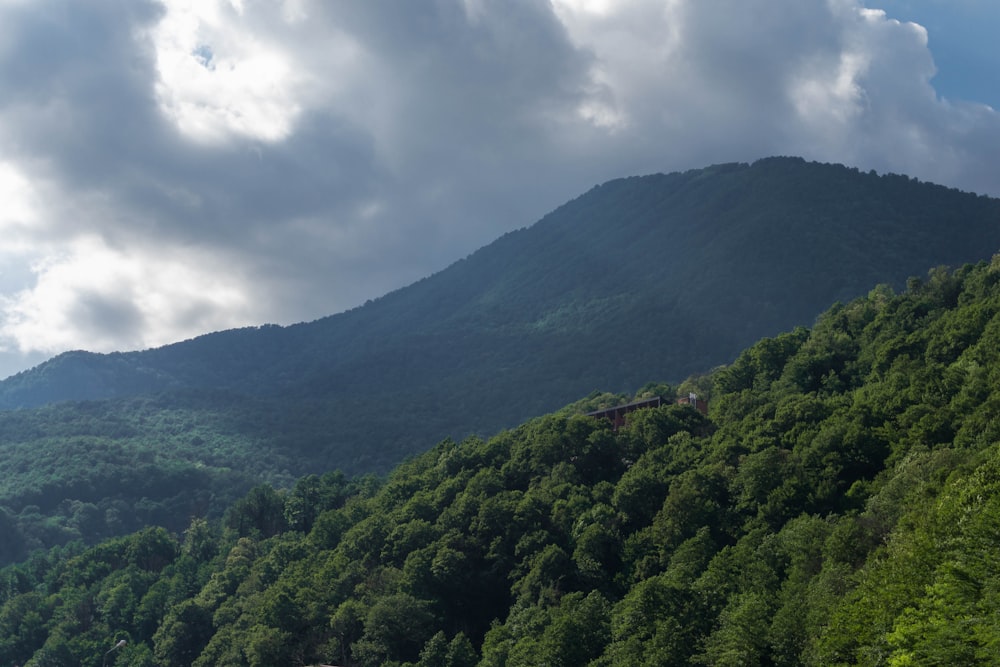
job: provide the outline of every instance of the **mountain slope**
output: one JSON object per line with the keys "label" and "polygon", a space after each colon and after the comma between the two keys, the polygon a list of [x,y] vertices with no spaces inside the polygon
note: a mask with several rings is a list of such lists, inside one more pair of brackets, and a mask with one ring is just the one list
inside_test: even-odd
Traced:
{"label": "mountain slope", "polygon": [[15,552],[78,538],[119,533],[155,520],[178,531],[193,513],[216,514],[259,479],[282,486],[301,475],[338,468],[349,474],[380,472],[446,438],[491,433],[562,406],[596,389],[630,393],[650,379],[676,381],[726,362],[758,339],[811,322],[832,302],[867,293],[879,282],[897,286],[939,264],[959,264],[989,257],[1000,245],[1000,202],[893,175],[883,176],[788,157],[679,173],[621,179],[596,187],[527,229],[512,232],[439,273],[351,311],[306,324],[231,330],[144,352],[108,354],[68,353],[0,383],[0,402],[10,408],[52,403],[43,408],[0,411],[0,460],[6,464],[0,491],[0,525],[18,526]]}
{"label": "mountain slope", "polygon": [[933,273],[898,295],[885,287],[823,313],[812,326],[760,341],[702,380],[710,398],[709,416],[673,403],[631,413],[622,428],[585,415],[587,400],[485,439],[447,440],[396,468],[381,485],[335,474],[305,477],[286,492],[260,486],[232,505],[221,522],[191,521],[182,539],[154,527],[85,550],[78,546],[37,554],[21,565],[0,570],[0,664],[99,664],[121,638],[115,664],[180,666],[319,664],[413,667],[708,665],[836,666],[842,665],[995,665],[1000,630],[996,592],[1000,586],[1000,381],[1000,260]]}
{"label": "mountain slope", "polygon": [[179,388],[222,389],[261,396],[391,399],[396,406],[428,391],[439,407],[463,395],[480,394],[491,408],[455,425],[457,431],[490,430],[553,408],[595,388],[630,389],[652,376],[675,380],[723,362],[754,340],[811,320],[832,302],[856,297],[880,282],[900,287],[905,279],[940,264],[956,265],[989,257],[1000,245],[1000,202],[896,176],[881,176],[789,158],[773,158],[750,165],[730,164],[682,173],[622,179],[601,185],[553,212],[532,227],[513,232],[437,274],[351,311],[310,323],[286,327],[269,326],[223,332],[149,351],[106,355],[70,352],[0,383],[0,406],[25,407],[63,400],[127,396]]}

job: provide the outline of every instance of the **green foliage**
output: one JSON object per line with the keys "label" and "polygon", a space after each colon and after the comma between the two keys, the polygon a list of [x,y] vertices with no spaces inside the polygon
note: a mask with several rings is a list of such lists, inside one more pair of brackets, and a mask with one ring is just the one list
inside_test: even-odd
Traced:
{"label": "green foliage", "polygon": [[[447,440],[399,466],[385,479],[306,475],[288,489],[254,486],[219,518],[190,520],[179,537],[162,528],[149,528],[88,547],[78,543],[44,552],[0,571],[0,664],[98,664],[120,637],[129,641],[114,657],[118,664],[207,665],[335,664],[348,666],[447,667],[722,665],[992,665],[1000,644],[1000,437],[996,425],[1000,399],[1000,270],[986,263],[947,274],[937,270],[902,295],[882,288],[824,313],[813,328],[762,341],[699,383],[713,390],[709,416],[673,403],[631,413],[622,429],[566,409],[534,419],[487,439]],[[81,525],[94,518],[94,510],[83,502],[72,511]],[[575,406],[586,411],[608,397],[597,394]]]}
{"label": "green foliage", "polygon": [[[820,403],[859,382],[861,366],[874,368],[904,397],[917,363],[929,362],[916,386],[960,391],[971,410],[990,387],[988,352],[963,356],[963,351],[995,323],[993,307],[982,303],[945,317],[930,331],[859,349],[861,331],[876,335],[880,321],[916,322],[940,306],[964,305],[971,298],[966,277],[941,270],[914,282],[910,299],[896,300],[892,291],[929,266],[984,260],[1000,244],[999,201],[906,179],[785,157],[608,182],[563,205],[530,228],[512,232],[435,275],[348,312],[293,327],[263,326],[222,332],[152,350],[102,355],[71,351],[0,383],[0,445],[0,564],[23,559],[33,550],[82,539],[89,543],[156,524],[180,533],[193,515],[216,518],[257,483],[288,489],[299,478],[337,468],[348,474],[384,473],[443,438],[495,433],[592,393],[564,414],[608,407],[655,375],[675,384],[647,383],[636,397],[690,392],[710,398],[722,417],[757,402],[777,382]],[[906,417],[911,436],[900,448],[994,436],[987,409],[960,423],[944,406],[918,401]],[[308,481],[302,481],[284,519],[292,529],[307,533],[322,512]],[[856,478],[869,477],[881,464],[881,452],[844,461]],[[762,521],[784,520],[782,494],[794,501],[797,487],[778,490]],[[862,295],[882,283],[867,299],[829,312],[810,333],[804,330],[827,305]],[[825,480],[824,498],[835,498],[847,476]],[[996,277],[978,276],[979,289],[987,290]],[[612,460],[594,460],[590,476]],[[717,374],[705,371],[736,358]],[[863,454],[869,442],[853,438]],[[623,457],[634,462],[645,448]]]}

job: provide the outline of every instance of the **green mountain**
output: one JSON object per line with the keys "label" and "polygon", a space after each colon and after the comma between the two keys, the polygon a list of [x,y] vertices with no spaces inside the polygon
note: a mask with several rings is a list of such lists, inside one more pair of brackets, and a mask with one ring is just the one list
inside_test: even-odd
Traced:
{"label": "green mountain", "polygon": [[532,227],[511,233],[437,274],[351,311],[306,324],[225,331],[153,350],[111,354],[67,353],[0,383],[0,407],[30,407],[61,401],[144,395],[174,389],[222,390],[250,396],[324,400],[342,422],[367,422],[351,439],[377,449],[400,434],[372,424],[364,404],[392,405],[390,413],[408,413],[403,429],[431,438],[475,432],[487,433],[556,407],[596,388],[627,391],[653,377],[675,380],[725,362],[758,338],[810,322],[831,303],[855,298],[881,282],[900,288],[906,279],[941,264],[954,266],[987,258],[1000,247],[1000,202],[893,175],[882,176],[790,158],[772,158],[755,163],[723,165],[681,173],[622,179],[601,185],[554,211]]}
{"label": "green mountain", "polygon": [[287,492],[260,485],[229,508],[223,521],[192,520],[181,538],[154,527],[86,549],[78,545],[51,551],[0,571],[0,664],[165,666],[333,664],[349,667],[631,667],[636,665],[795,666],[888,665],[993,665],[1000,640],[1000,551],[1000,262],[1000,257],[955,271],[935,270],[898,295],[885,285],[822,314],[811,329],[800,328],[760,341],[698,381],[709,400],[709,416],[675,403],[631,413],[622,429],[584,414],[603,399],[596,396],[485,439],[447,440],[395,469],[383,483],[335,474],[302,478]]}
{"label": "green mountain", "polygon": [[121,534],[151,522],[181,529],[191,515],[217,512],[259,480],[285,486],[304,474],[339,469],[348,474],[381,473],[448,436],[488,435],[564,405],[597,389],[629,394],[648,380],[675,382],[729,361],[758,339],[810,323],[833,302],[851,300],[883,282],[900,289],[908,278],[939,264],[956,265],[988,258],[1000,245],[1000,202],[899,176],[876,174],[789,158],[771,158],[751,164],[720,165],[689,172],[621,179],[598,186],[527,228],[508,234],[437,274],[353,310],[310,323],[225,331],[153,350],[113,354],[67,353],[0,383],[0,458],[6,465],[0,485],[0,519],[17,528],[7,547],[12,555],[79,537]]}

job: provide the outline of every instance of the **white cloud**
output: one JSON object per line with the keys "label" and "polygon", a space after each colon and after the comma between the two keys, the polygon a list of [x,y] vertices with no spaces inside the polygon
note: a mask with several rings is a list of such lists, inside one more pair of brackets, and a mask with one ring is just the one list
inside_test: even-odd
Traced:
{"label": "white cloud", "polygon": [[5,255],[26,253],[30,247],[29,239],[32,229],[40,219],[40,204],[38,195],[31,183],[13,163],[0,161],[0,217],[0,254]]}
{"label": "white cloud", "polygon": [[555,0],[554,9],[577,47],[592,54],[591,84],[577,110],[580,116],[609,135],[597,144],[604,155],[625,154],[642,170],[682,168],[716,160],[749,159],[778,152],[899,172],[1000,195],[1000,184],[987,175],[994,158],[995,139],[984,146],[968,140],[969,134],[1000,136],[1000,118],[981,105],[952,104],[938,98],[931,83],[935,70],[926,30],[917,24],[897,21],[854,0],[776,0],[748,2],[729,0],[693,0],[601,2],[597,0]]}
{"label": "white cloud", "polygon": [[185,338],[193,331],[209,331],[256,323],[245,278],[220,269],[220,259],[195,250],[132,247],[125,251],[111,247],[98,237],[83,236],[68,243],[62,254],[41,259],[32,266],[36,279],[35,285],[4,298],[2,303],[3,317],[0,339],[13,342],[20,351],[52,353],[81,347],[93,351],[137,349],[164,344]]}
{"label": "white cloud", "polygon": [[513,228],[532,223],[547,211],[599,182],[615,177],[784,154],[902,173],[1000,196],[1000,116],[987,106],[939,99],[932,85],[935,68],[926,30],[851,0],[452,0],[402,3],[238,0],[0,2],[0,235],[0,335],[10,347],[54,352],[66,347],[102,350],[144,347],[227,326],[312,319],[344,309],[429,274]]}
{"label": "white cloud", "polygon": [[[156,89],[158,99],[164,110],[183,133],[198,140],[217,141],[238,135],[266,141],[280,141],[291,133],[301,109],[297,99],[297,87],[302,83],[295,64],[284,48],[246,23],[244,4],[223,0],[167,0],[165,15],[152,32],[159,79]],[[304,14],[300,3],[285,3],[283,17],[286,22],[300,20]]]}

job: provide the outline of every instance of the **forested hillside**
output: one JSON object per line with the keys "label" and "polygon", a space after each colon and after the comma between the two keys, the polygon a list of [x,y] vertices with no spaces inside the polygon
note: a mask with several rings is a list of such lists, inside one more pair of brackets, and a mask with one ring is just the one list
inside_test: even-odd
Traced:
{"label": "forested hillside", "polygon": [[[627,392],[653,376],[674,381],[727,361],[756,340],[812,321],[832,303],[858,297],[880,282],[901,288],[906,279],[939,265],[956,266],[989,258],[1000,246],[1000,202],[895,175],[882,175],[792,158],[772,158],[751,164],[728,164],[680,173],[620,179],[598,186],[525,229],[510,233],[439,273],[352,311],[292,327],[268,326],[222,332],[153,350],[105,355],[70,352],[0,383],[0,406],[31,407],[63,400],[133,396],[174,389],[218,390],[289,401],[322,400],[341,426],[333,437],[341,447],[396,448],[389,463],[447,435],[486,434],[556,408],[598,387]],[[414,436],[426,444],[417,449],[392,444]]]}
{"label": "forested hillside", "polygon": [[894,175],[880,175],[790,158],[772,158],[754,163],[721,165],[687,172],[621,179],[598,186],[526,229],[510,233],[440,273],[346,313],[291,327],[268,326],[223,332],[149,351],[111,354],[68,353],[0,383],[0,435],[0,458],[5,466],[0,488],[0,563],[25,555],[32,548],[119,534],[153,522],[181,531],[192,514],[216,515],[259,481],[285,486],[300,476],[338,468],[348,474],[379,473],[447,437],[488,436],[600,389],[624,394],[650,380],[675,382],[728,361],[760,338],[812,323],[832,302],[849,300],[884,282],[900,290],[909,276],[926,274],[928,267],[986,259],[1000,247],[1000,202]]}
{"label": "forested hillside", "polygon": [[622,430],[580,413],[617,398],[599,394],[486,439],[447,440],[395,469],[385,481],[331,474],[301,478],[288,492],[261,485],[231,506],[221,523],[195,518],[181,537],[154,527],[89,548],[70,545],[0,571],[0,664],[261,665],[312,664],[462,667],[692,665],[994,665],[1000,634],[1000,550],[1000,258],[953,272],[936,269],[898,295],[887,285],[824,313],[811,329],[799,328],[759,341],[722,369],[686,381],[679,391],[698,390],[710,399],[709,417],[678,404],[633,413]]}

